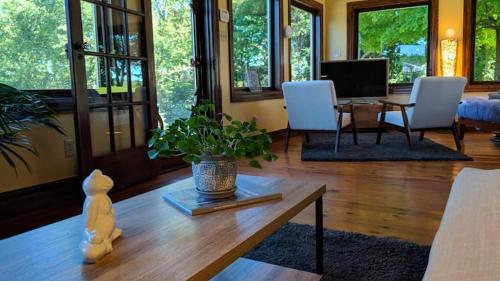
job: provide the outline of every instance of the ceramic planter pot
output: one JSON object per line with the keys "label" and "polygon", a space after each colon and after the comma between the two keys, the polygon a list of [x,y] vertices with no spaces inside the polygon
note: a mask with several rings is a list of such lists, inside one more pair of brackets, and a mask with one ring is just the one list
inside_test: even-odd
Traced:
{"label": "ceramic planter pot", "polygon": [[235,184],[237,173],[237,164],[236,159],[222,156],[203,156],[199,164],[192,163],[192,171],[195,184],[197,190],[202,196],[210,198],[224,198],[233,196],[236,188]]}

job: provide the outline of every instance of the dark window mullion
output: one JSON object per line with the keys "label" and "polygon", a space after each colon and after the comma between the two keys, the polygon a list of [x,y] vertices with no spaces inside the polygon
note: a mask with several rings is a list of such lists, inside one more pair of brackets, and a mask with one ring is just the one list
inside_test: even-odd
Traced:
{"label": "dark window mullion", "polygon": [[[113,107],[108,107],[108,123],[109,129],[110,145],[110,149],[113,154],[116,150],[115,139],[114,133],[115,135],[114,124]],[[106,78],[106,82],[108,97],[108,103],[112,105],[112,87],[111,83],[110,62],[111,57],[105,57]],[[108,55],[110,52],[110,44],[108,44],[108,40],[109,40],[107,24],[108,24],[108,17],[107,10],[103,6],[102,11],[103,17],[104,35],[105,51]]]}
{"label": "dark window mullion", "polygon": [[[132,105],[129,105],[129,123],[130,129],[131,147],[135,148],[135,131],[134,116],[133,111],[134,109]],[[132,95],[132,86],[131,77],[132,79],[131,70],[131,63],[130,59],[127,59],[127,84],[128,100],[131,104],[133,102]],[[130,56],[129,31],[128,28],[128,15],[126,12],[125,14],[124,30],[125,36],[125,47],[127,56]],[[126,6],[126,0],[125,2],[125,8]],[[140,42],[137,43],[140,44]]]}
{"label": "dark window mullion", "polygon": [[117,10],[128,13],[140,16],[144,16],[145,14],[142,12],[141,12],[134,10],[130,10],[126,8],[103,2],[96,0],[81,0],[83,1],[95,4],[95,5],[99,5]]}

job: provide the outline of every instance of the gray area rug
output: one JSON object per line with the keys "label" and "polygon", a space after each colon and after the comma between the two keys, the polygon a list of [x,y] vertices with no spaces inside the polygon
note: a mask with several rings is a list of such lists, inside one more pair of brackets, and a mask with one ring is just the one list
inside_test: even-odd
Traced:
{"label": "gray area rug", "polygon": [[[324,234],[325,253],[324,258],[324,280],[347,281],[413,281],[422,280],[427,264],[430,247],[387,238],[381,238],[359,234],[325,229]],[[315,272],[315,231],[314,226],[288,223],[267,239],[248,253],[245,257],[260,261],[305,271]]]}
{"label": "gray area rug", "polygon": [[413,150],[410,150],[407,144],[405,135],[397,132],[391,132],[382,134],[382,140],[380,145],[376,145],[376,133],[358,133],[358,145],[353,145],[352,133],[342,133],[340,150],[337,154],[334,151],[335,144],[334,140],[335,134],[311,134],[309,143],[303,143],[301,158],[304,161],[470,161],[472,158],[455,150],[427,139],[427,138],[420,142],[417,133],[412,136],[413,146]]}

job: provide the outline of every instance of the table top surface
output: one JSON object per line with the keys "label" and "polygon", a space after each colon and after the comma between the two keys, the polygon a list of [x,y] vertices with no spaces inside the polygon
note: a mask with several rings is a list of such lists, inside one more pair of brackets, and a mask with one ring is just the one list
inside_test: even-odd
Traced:
{"label": "table top surface", "polygon": [[83,264],[79,244],[82,238],[83,221],[80,215],[0,241],[0,276],[6,280],[205,280],[218,273],[271,234],[307,206],[322,196],[326,189],[324,184],[299,182],[280,179],[239,175],[237,181],[237,186],[263,185],[283,194],[283,199],[265,202],[193,217],[185,214],[163,200],[162,196],[167,189],[173,186],[192,185],[194,181],[190,178],[114,204],[117,220],[117,226],[123,230],[122,236],[113,242],[113,251],[96,264]]}

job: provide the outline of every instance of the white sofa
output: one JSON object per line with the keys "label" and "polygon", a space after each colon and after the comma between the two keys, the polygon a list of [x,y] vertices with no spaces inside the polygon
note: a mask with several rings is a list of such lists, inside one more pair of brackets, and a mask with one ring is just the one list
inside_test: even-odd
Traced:
{"label": "white sofa", "polygon": [[500,280],[500,170],[484,170],[465,168],[460,172],[453,185],[440,226],[432,245],[427,269],[424,277],[424,281],[493,281]]}

